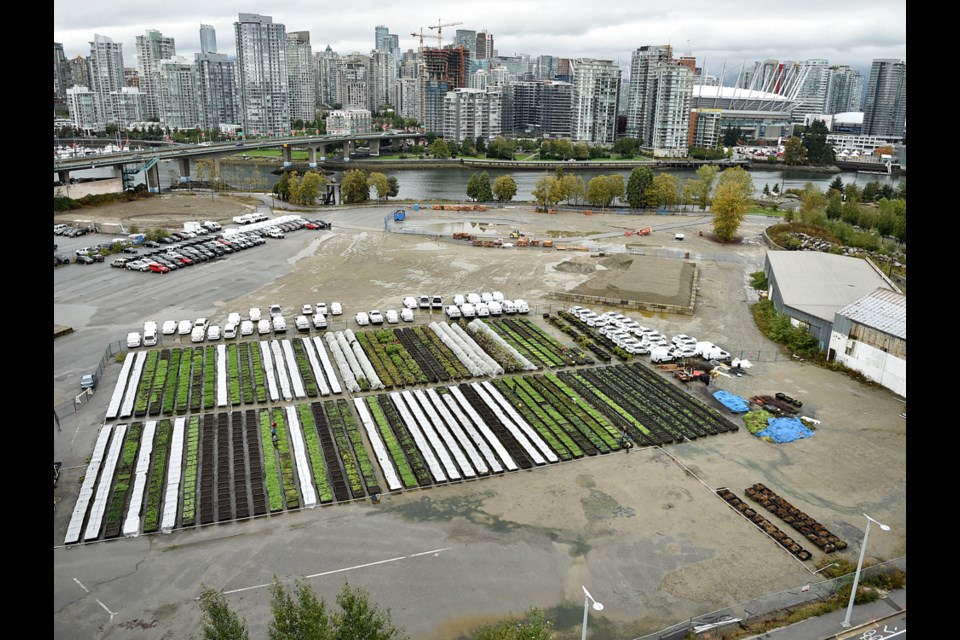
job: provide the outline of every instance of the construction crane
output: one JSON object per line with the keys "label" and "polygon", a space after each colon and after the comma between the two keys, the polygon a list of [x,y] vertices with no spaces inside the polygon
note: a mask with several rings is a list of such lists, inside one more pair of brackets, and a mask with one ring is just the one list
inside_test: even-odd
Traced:
{"label": "construction crane", "polygon": [[428,25],[429,29],[437,29],[438,44],[438,48],[442,48],[442,27],[454,26],[463,24],[463,22],[441,23],[438,18],[438,24],[434,25]]}

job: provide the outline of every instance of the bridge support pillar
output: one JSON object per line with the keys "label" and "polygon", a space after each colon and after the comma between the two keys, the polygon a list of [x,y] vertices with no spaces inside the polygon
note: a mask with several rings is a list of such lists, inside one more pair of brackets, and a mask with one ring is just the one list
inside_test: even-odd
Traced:
{"label": "bridge support pillar", "polygon": [[65,186],[69,185],[69,178],[70,174],[69,170],[58,170],[58,179],[61,185]]}
{"label": "bridge support pillar", "polygon": [[380,139],[373,139],[369,141],[369,148],[371,156],[379,156],[380,148]]}
{"label": "bridge support pillar", "polygon": [[344,143],[344,148],[343,146],[344,154],[344,159],[348,159],[354,153],[355,149],[354,143],[352,140]]}
{"label": "bridge support pillar", "polygon": [[159,163],[155,163],[151,168],[146,171],[145,176],[148,192],[160,194],[161,189],[160,184],[159,167]]}
{"label": "bridge support pillar", "polygon": [[182,184],[188,183],[190,180],[190,158],[185,157],[178,159],[178,163],[180,174],[179,182]]}
{"label": "bridge support pillar", "polygon": [[310,169],[317,169],[317,147],[309,147],[308,150],[308,164]]}
{"label": "bridge support pillar", "polygon": [[283,164],[284,168],[290,168],[292,165],[292,150],[289,145],[285,144],[282,149],[282,156]]}

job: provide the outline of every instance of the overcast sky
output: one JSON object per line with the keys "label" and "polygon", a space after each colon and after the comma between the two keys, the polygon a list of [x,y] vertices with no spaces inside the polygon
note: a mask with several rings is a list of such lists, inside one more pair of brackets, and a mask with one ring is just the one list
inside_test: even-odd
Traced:
{"label": "overcast sky", "polygon": [[308,31],[314,53],[329,47],[341,55],[357,52],[368,54],[374,46],[374,28],[381,24],[399,37],[401,51],[416,50],[420,40],[411,33],[425,32],[424,45],[437,46],[437,30],[428,26],[459,22],[463,24],[442,27],[443,44],[451,43],[457,29],[491,32],[499,55],[524,54],[614,60],[628,70],[632,51],[640,46],[672,44],[675,56],[690,54],[712,75],[719,75],[725,62],[728,80],[742,65],[768,59],[801,61],[816,58],[868,72],[873,58],[906,59],[906,0],[807,0],[790,4],[763,0],[691,0],[681,3],[610,0],[592,3],[579,0],[497,0],[456,3],[430,0],[402,3],[366,0],[353,0],[348,3],[322,3],[306,0],[243,5],[223,0],[119,3],[113,0],[54,0],[54,41],[62,43],[67,57],[87,56],[95,33],[122,44],[125,67],[138,67],[134,39],[152,28],[175,40],[177,54],[191,59],[199,49],[199,25],[208,24],[216,29],[218,52],[235,55],[234,26],[240,12],[262,14],[285,26],[286,31]]}

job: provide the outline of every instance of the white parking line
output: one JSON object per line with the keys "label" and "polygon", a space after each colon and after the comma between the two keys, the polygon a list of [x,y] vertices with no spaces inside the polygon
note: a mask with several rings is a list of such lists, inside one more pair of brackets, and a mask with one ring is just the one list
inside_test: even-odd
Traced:
{"label": "white parking line", "polygon": [[[98,604],[108,613],[110,617],[110,622],[116,614],[116,612],[112,612],[103,602],[98,599],[95,599]],[[89,594],[90,592],[78,579],[74,578],[74,582],[82,589]]]}
{"label": "white parking line", "polygon": [[[453,548],[447,547],[387,559],[323,572],[304,576],[303,577],[308,579],[330,575],[343,572],[355,570],[417,557],[427,555],[436,554]],[[225,591],[224,594],[232,594],[252,590],[271,587],[273,583],[269,583]]]}

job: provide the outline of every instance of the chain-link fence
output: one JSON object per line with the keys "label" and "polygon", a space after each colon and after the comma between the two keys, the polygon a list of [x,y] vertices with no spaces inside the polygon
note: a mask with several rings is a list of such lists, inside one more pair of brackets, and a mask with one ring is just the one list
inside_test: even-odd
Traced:
{"label": "chain-link fence", "polygon": [[[69,418],[91,399],[95,392],[92,388],[87,390],[78,390],[78,394],[54,407],[54,414],[55,426],[58,430],[62,430],[62,422]],[[123,342],[116,342],[108,343],[102,356],[96,367],[91,373],[95,374],[99,383],[108,364],[120,352],[127,350]]]}
{"label": "chain-link fence", "polygon": [[[719,640],[735,625],[752,625],[774,617],[797,606],[831,598],[844,586],[852,584],[855,575],[851,573],[838,578],[803,584],[795,588],[770,594],[686,620],[660,631],[633,639],[636,640],[683,640],[692,632],[702,640]],[[861,569],[860,585],[867,579],[898,571],[906,571],[906,556]],[[820,577],[813,574],[812,579]]]}

